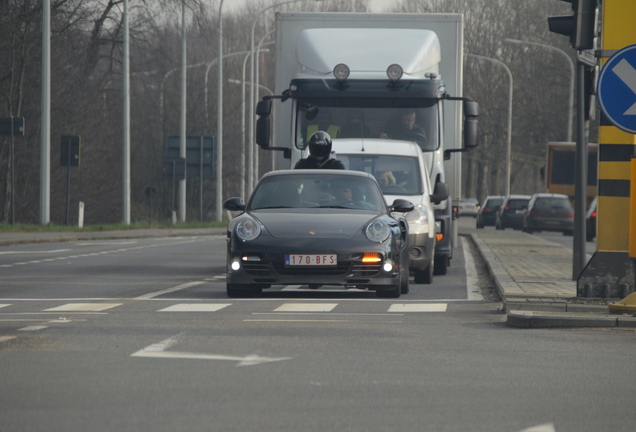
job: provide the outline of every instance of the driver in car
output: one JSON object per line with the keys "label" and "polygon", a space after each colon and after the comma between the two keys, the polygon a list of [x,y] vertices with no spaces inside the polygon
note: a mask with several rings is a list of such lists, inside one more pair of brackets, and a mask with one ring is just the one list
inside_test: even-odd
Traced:
{"label": "driver in car", "polygon": [[379,137],[385,139],[413,139],[408,137],[414,134],[421,135],[426,142],[426,133],[423,127],[419,126],[417,123],[416,112],[412,109],[408,109],[403,112],[400,121],[393,124],[388,127],[386,132],[380,133]]}
{"label": "driver in car", "polygon": [[336,192],[335,197],[337,205],[342,206],[358,208],[371,209],[376,209],[372,204],[368,203],[362,199],[354,199],[354,193],[353,188],[347,186],[343,186],[338,188]]}

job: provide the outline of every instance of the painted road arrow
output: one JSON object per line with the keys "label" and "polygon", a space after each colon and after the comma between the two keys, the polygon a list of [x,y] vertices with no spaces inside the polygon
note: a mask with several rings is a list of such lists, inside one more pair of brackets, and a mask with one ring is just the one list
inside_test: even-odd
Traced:
{"label": "painted road arrow", "polygon": [[257,355],[239,356],[208,354],[191,353],[187,352],[171,352],[165,351],[178,342],[179,335],[147,347],[132,354],[131,357],[153,358],[176,359],[222,360],[238,362],[237,366],[248,366],[271,362],[291,359],[291,357],[282,357],[278,358],[266,357],[262,357]]}

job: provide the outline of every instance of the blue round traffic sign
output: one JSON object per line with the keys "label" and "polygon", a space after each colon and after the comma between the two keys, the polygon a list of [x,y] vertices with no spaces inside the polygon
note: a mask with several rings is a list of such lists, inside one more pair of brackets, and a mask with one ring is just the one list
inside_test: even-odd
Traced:
{"label": "blue round traffic sign", "polygon": [[618,51],[608,60],[600,71],[597,88],[597,94],[600,107],[604,115],[618,128],[629,133],[636,134],[636,44],[625,47]]}

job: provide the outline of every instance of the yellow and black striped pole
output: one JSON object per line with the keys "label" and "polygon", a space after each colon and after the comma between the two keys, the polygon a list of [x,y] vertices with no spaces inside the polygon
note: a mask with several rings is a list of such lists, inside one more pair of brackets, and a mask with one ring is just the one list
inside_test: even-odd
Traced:
{"label": "yellow and black striped pole", "polygon": [[[636,166],[636,135],[624,131],[613,125],[605,115],[601,113],[599,132],[598,179],[597,251],[578,279],[577,288],[577,296],[585,297],[622,298],[635,290],[636,226],[636,194],[635,190]],[[636,15],[636,0],[603,0],[602,5],[601,54],[603,66],[614,52],[636,43],[636,27],[633,22]]]}

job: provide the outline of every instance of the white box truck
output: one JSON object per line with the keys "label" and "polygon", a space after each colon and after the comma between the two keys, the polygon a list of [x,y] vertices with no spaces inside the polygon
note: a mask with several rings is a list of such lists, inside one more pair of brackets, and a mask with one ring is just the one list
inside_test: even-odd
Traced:
{"label": "white box truck", "polygon": [[[276,17],[276,58],[275,95],[265,97],[257,105],[256,143],[266,150],[282,150],[282,157],[276,159],[275,169],[291,168],[298,159],[307,156],[308,137],[315,131],[324,130],[331,135],[336,149],[340,138],[363,140],[381,139],[388,153],[396,140],[416,142],[423,152],[432,185],[447,183],[450,193],[449,198],[435,206],[436,234],[434,274],[445,274],[453,254],[455,231],[451,196],[461,197],[461,160],[459,154],[451,158],[451,154],[476,146],[478,106],[476,102],[462,96],[463,20],[460,14],[372,14],[350,13],[278,13]],[[417,129],[403,130],[403,121],[417,124]]]}

